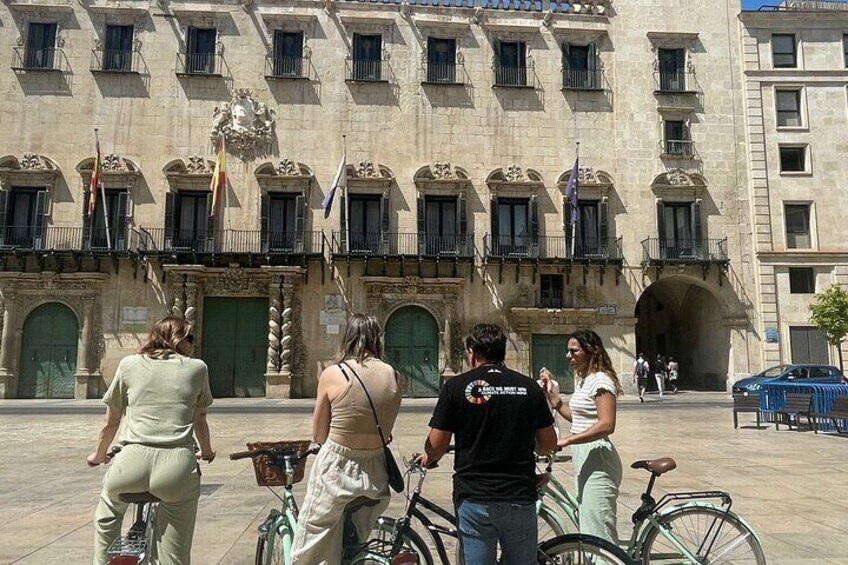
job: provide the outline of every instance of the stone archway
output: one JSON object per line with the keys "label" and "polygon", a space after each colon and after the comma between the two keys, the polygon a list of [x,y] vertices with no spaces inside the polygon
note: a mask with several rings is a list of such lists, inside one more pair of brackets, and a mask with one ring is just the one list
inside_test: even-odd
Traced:
{"label": "stone archway", "polygon": [[420,306],[408,305],[397,309],[390,315],[385,325],[385,350],[387,359],[405,378],[405,394],[414,397],[431,397],[438,396],[440,385],[440,377],[438,367],[440,338],[438,324],[430,312]]}
{"label": "stone archway", "polygon": [[[651,361],[659,354],[666,358],[673,357],[680,365],[680,379],[678,384],[681,388],[699,390],[727,390],[728,376],[733,373],[733,329],[739,325],[732,306],[727,304],[719,291],[700,280],[685,276],[668,276],[660,279],[647,287],[638,300],[635,311],[636,323],[636,345],[638,352],[645,353],[647,359]],[[649,388],[656,386],[653,382],[649,382]]]}

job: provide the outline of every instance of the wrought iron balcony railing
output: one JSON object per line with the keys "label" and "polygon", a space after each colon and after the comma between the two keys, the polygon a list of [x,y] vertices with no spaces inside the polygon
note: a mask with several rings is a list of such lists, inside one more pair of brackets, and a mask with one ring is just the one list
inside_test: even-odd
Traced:
{"label": "wrought iron balcony railing", "polygon": [[118,252],[135,251],[138,243],[127,228],[120,229],[115,227],[110,228],[108,239],[105,228],[92,228],[57,226],[7,226],[0,230],[0,249],[7,250],[32,251],[77,251]]}
{"label": "wrought iron balcony railing", "polygon": [[603,90],[603,70],[585,70],[564,68],[563,71],[563,88],[569,90]]}
{"label": "wrought iron balcony railing", "polygon": [[427,62],[426,69],[426,77],[425,84],[440,85],[460,85],[464,84],[464,65],[461,63],[445,63]]}
{"label": "wrought iron balcony railing", "polygon": [[690,140],[665,140],[663,143],[663,155],[670,157],[691,158],[694,156],[694,142]]}
{"label": "wrought iron balcony railing", "polygon": [[498,87],[517,88],[535,88],[535,77],[533,64],[529,64],[522,66],[508,66],[497,64],[494,68],[494,86]]}
{"label": "wrought iron balcony railing", "polygon": [[64,70],[65,66],[65,56],[63,50],[59,48],[14,47],[13,54],[12,69],[22,71],[55,71],[60,72]]}
{"label": "wrought iron balcony railing", "polygon": [[266,55],[265,74],[266,78],[281,79],[308,79],[309,58],[305,57],[298,57],[278,56],[271,54]]}
{"label": "wrought iron balcony railing", "polygon": [[727,239],[698,239],[648,238],[642,242],[643,250],[643,261],[647,263],[706,263],[710,262],[721,263],[728,263],[727,244]]}
{"label": "wrought iron balcony railing", "polygon": [[359,59],[348,57],[346,60],[346,65],[347,71],[346,80],[356,82],[388,82],[387,75],[387,69],[388,63],[386,59],[382,58],[378,60],[372,59]]}
{"label": "wrought iron balcony railing", "polygon": [[655,71],[654,74],[656,88],[655,89],[656,93],[672,94],[677,93],[693,93],[697,92],[697,85],[694,72],[682,70],[668,72],[662,71]]}
{"label": "wrought iron balcony railing", "polygon": [[211,52],[203,52],[201,53],[177,53],[176,58],[176,74],[183,76],[220,76],[219,67],[218,54]]}
{"label": "wrought iron balcony railing", "polygon": [[494,236],[487,234],[484,238],[484,253],[486,258],[521,258],[567,260],[604,261],[618,261],[622,259],[621,238],[587,239],[578,238],[572,246],[570,237],[563,236],[541,236],[537,237],[525,236]]}
{"label": "wrought iron balcony railing", "polygon": [[213,231],[187,229],[139,228],[142,235],[139,250],[145,253],[201,253],[288,255],[307,255],[320,254],[322,249],[322,232],[318,231],[295,232],[291,231],[233,230],[226,229]]}
{"label": "wrought iron balcony railing", "polygon": [[139,65],[140,53],[136,50],[116,50],[92,49],[90,68],[91,72],[112,73],[137,73],[139,69]]}
{"label": "wrought iron balcony railing", "polygon": [[399,233],[395,232],[385,233],[353,233],[333,232],[333,253],[342,255],[361,256],[423,257],[432,258],[454,258],[471,259],[474,255],[473,234],[436,235],[413,232],[409,233]]}
{"label": "wrought iron balcony railing", "polygon": [[560,292],[550,292],[538,293],[536,294],[535,307],[543,309],[559,309],[571,307],[571,304],[566,301],[566,298],[563,292],[559,291]]}

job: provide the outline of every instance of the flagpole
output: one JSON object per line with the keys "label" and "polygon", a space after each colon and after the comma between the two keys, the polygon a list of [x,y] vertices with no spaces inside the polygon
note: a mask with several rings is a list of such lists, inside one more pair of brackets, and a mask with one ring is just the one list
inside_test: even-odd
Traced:
{"label": "flagpole", "polygon": [[346,135],[342,134],[343,142],[343,159],[344,169],[342,172],[344,183],[344,188],[345,208],[342,212],[345,218],[345,241],[348,250],[350,250],[350,218],[349,209],[350,205],[348,191],[348,182],[346,168],[347,165],[346,160]]}
{"label": "flagpole", "polygon": [[[111,252],[112,248],[111,237],[108,213],[108,208],[106,200],[105,186],[102,180],[102,173],[98,179],[101,199],[101,207],[103,211],[104,222],[106,233],[107,247]],[[98,129],[95,127],[95,134],[97,146],[100,147],[99,142]]]}
{"label": "flagpole", "polygon": [[[578,173],[575,177],[574,190],[575,196],[574,200],[577,201],[577,192],[579,185],[579,147],[580,143],[578,140],[576,143],[576,166],[578,170]],[[572,221],[571,248],[571,256],[573,259],[575,254],[576,236],[576,221]],[[570,215],[573,217],[575,215],[573,211],[570,211]]]}

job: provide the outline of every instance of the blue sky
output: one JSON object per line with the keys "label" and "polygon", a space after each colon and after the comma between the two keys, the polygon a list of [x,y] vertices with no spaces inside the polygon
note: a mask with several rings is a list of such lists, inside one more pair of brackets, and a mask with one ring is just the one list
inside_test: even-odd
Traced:
{"label": "blue sky", "polygon": [[780,2],[780,0],[742,0],[741,2],[743,10],[747,10],[756,9],[763,5],[778,5]]}

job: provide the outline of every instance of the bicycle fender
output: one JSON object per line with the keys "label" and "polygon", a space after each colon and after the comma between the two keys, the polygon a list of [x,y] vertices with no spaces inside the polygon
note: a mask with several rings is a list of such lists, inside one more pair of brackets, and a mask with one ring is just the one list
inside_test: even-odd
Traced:
{"label": "bicycle fender", "polygon": [[[697,507],[698,508],[711,508],[724,513],[724,509],[720,506],[712,503],[701,501],[689,501],[664,508],[658,514],[659,517],[665,517],[681,509]],[[742,517],[732,511],[728,511],[728,515],[732,515],[736,519],[752,533],[759,544],[762,545],[762,541],[754,528]],[[640,545],[643,543],[647,533],[651,528],[645,527],[639,537]]]}

